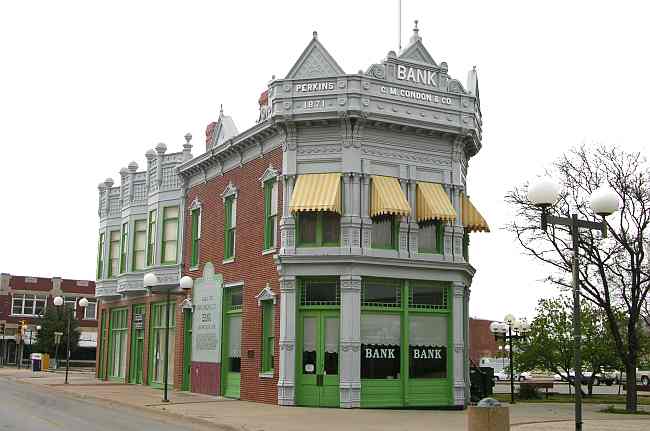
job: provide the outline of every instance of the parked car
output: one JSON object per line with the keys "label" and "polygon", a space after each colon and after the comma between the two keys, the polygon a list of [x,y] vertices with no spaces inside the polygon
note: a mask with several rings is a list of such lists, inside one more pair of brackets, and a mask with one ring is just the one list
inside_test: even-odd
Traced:
{"label": "parked car", "polygon": [[[594,379],[593,383],[596,387],[603,383],[609,386],[617,382],[616,372],[608,372],[602,371],[597,373]],[[582,383],[584,386],[588,384],[593,374],[591,371],[582,371]],[[554,381],[566,381],[566,376],[558,374],[554,374]],[[575,374],[574,370],[570,370],[568,374],[569,376],[569,381],[573,382],[575,378]]]}
{"label": "parked car", "polygon": [[501,381],[505,381],[510,379],[510,375],[503,370],[499,370],[494,372],[494,381],[496,382]]}
{"label": "parked car", "polygon": [[520,373],[516,373],[514,377],[515,379],[516,380],[521,382],[522,381],[531,380],[532,378],[532,374],[529,372],[522,372]]}
{"label": "parked car", "polygon": [[[646,386],[650,386],[650,370],[639,370],[637,367],[636,376],[636,382],[640,382],[641,385]],[[617,384],[620,382],[624,383],[627,381],[625,372],[615,372],[615,380]]]}

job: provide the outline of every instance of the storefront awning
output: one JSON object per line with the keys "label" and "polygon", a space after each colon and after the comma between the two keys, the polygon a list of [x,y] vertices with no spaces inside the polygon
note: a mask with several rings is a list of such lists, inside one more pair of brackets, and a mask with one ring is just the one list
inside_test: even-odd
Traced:
{"label": "storefront awning", "polygon": [[486,232],[490,232],[489,226],[483,217],[480,213],[474,206],[471,202],[468,197],[461,193],[462,220],[463,226],[470,232],[476,232],[481,231]]}
{"label": "storefront awning", "polygon": [[326,173],[324,174],[305,174],[298,176],[293,192],[290,207],[290,212],[309,211],[331,211],[341,214],[341,200],[340,173]]}
{"label": "storefront awning", "polygon": [[388,214],[404,216],[408,216],[411,212],[411,208],[403,192],[397,179],[392,177],[378,176],[372,176],[371,179],[371,217],[384,214]]}
{"label": "storefront awning", "polygon": [[417,221],[420,222],[431,220],[439,220],[444,222],[456,220],[456,212],[447,194],[440,184],[425,182],[417,182]]}

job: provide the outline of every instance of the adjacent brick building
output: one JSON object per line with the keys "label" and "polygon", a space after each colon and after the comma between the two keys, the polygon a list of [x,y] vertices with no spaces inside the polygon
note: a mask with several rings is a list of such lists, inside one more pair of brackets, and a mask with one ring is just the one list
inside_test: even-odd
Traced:
{"label": "adjacent brick building", "polygon": [[[47,307],[54,307],[53,300],[57,295],[63,297],[66,304],[74,304],[76,310],[75,314],[80,323],[80,336],[79,347],[73,355],[73,359],[88,360],[94,360],[97,343],[97,304],[94,298],[95,290],[95,281],[63,279],[59,277],[48,278],[12,275],[4,272],[0,276],[0,327],[5,328],[0,333],[0,364],[15,364],[21,356],[26,359],[30,349],[30,345],[35,342],[38,335],[37,328],[39,320]],[[84,309],[77,304],[80,298],[86,298],[89,302],[88,307]]]}

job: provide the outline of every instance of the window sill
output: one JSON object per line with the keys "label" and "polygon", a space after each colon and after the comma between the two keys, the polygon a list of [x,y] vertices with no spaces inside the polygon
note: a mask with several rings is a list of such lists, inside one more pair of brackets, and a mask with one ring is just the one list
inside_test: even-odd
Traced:
{"label": "window sill", "polygon": [[266,372],[261,372],[259,373],[259,377],[265,379],[272,379],[274,376],[274,370]]}
{"label": "window sill", "polygon": [[275,247],[274,248],[266,249],[262,251],[261,255],[266,255],[275,253],[278,250]]}
{"label": "window sill", "polygon": [[233,262],[235,261],[235,257],[233,257],[226,259],[222,260],[222,264],[234,263]]}
{"label": "window sill", "polygon": [[199,266],[197,265],[195,266],[191,266],[189,269],[189,271],[195,271],[199,270]]}

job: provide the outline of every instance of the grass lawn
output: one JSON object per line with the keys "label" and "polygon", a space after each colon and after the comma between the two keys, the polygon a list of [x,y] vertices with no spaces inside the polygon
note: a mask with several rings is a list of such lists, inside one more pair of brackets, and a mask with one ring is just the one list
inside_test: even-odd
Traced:
{"label": "grass lawn", "polygon": [[[587,404],[625,404],[626,400],[625,395],[607,394],[595,394],[591,396],[582,396],[583,403]],[[520,400],[516,395],[516,400],[519,402],[542,403],[573,403],[574,399],[573,395],[563,394],[550,394],[548,399],[546,399],[544,393],[542,392],[539,399],[532,399]],[[650,396],[638,395],[638,405],[650,405]],[[493,397],[502,402],[510,402],[510,394],[494,394]]]}

